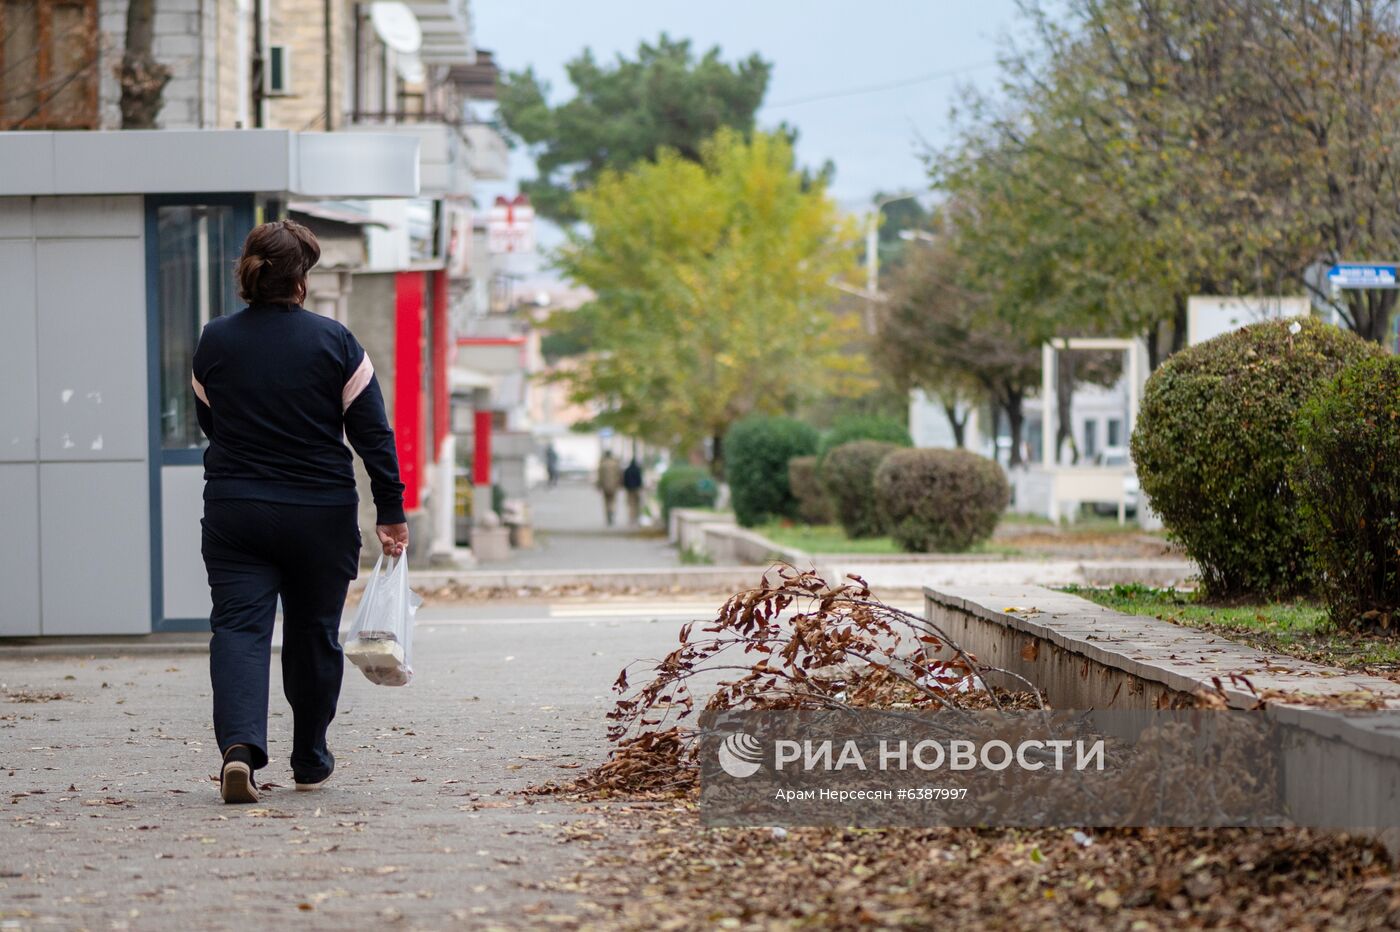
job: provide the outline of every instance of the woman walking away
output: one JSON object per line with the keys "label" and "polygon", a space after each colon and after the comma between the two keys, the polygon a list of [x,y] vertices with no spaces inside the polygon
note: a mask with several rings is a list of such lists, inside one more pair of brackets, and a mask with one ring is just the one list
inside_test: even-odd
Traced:
{"label": "woman walking away", "polygon": [[309,229],[288,220],[259,225],[247,236],[235,275],[247,308],[206,325],[194,355],[192,383],[200,425],[207,437],[202,547],[212,598],[210,661],[215,735],[223,758],[219,784],[225,803],[256,802],[255,771],[266,765],[270,648],[278,597],[282,605],[284,627],[281,657],[284,692],[294,714],[291,766],[297,790],[320,788],[336,764],[327,744],[327,729],[335,713],[344,668],[338,630],[349,581],[357,575],[361,542],[352,454],[342,438],[347,438],[366,466],[377,511],[377,535],[385,555],[401,555],[409,542],[394,442],[369,356],[342,324],[304,309],[308,273],[320,257],[320,247]]}

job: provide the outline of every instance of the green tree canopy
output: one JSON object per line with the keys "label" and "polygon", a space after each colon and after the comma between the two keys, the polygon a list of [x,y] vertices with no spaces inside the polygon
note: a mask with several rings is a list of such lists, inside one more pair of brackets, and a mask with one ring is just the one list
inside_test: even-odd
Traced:
{"label": "green tree canopy", "polygon": [[635,59],[618,58],[611,66],[599,62],[588,49],[565,66],[576,96],[554,106],[547,101],[548,88],[530,69],[505,75],[499,91],[499,111],[510,133],[536,148],[537,178],[522,185],[541,215],[560,221],[579,218],[571,199],[574,193],[587,189],[608,169],[623,171],[639,161],[653,159],[664,148],[697,163],[702,157],[703,143],[723,127],[750,134],[755,126],[755,115],[767,90],[772,65],[755,54],[734,64],[723,62],[718,46],[697,57],[688,40],[673,40],[663,33],[655,44],[640,43]]}
{"label": "green tree canopy", "polygon": [[1004,298],[996,307],[1036,336],[1146,333],[1155,356],[1185,340],[1185,298],[1191,294],[1248,291],[1265,271],[1264,250],[1276,233],[1276,218],[1240,193],[1250,175],[1246,154],[1261,149],[1261,123],[1237,102],[1254,91],[1251,71],[1234,66],[1235,58],[1248,59],[1217,0],[1068,0],[1054,20],[1033,3],[1028,5],[1033,44],[1007,58],[1000,103],[970,100],[970,118],[955,149],[933,160],[936,181],[968,209],[951,215],[974,271],[990,281]]}
{"label": "green tree canopy", "polygon": [[[1400,106],[1400,7],[1395,0],[1027,0],[1029,42],[1005,57],[1003,84],[995,104],[973,97],[958,145],[932,159],[937,184],[970,209],[953,218],[974,272],[995,280],[998,313],[1034,307],[1017,325],[1042,323],[1060,333],[1146,333],[1154,358],[1185,343],[1186,300],[1192,294],[1295,293],[1308,289],[1319,302],[1332,301],[1318,268],[1347,258],[1400,255],[1400,215],[1393,208],[1400,172],[1400,142],[1393,122],[1379,117]],[[1348,292],[1334,304],[1341,318],[1372,340],[1386,335],[1395,292]]]}
{"label": "green tree canopy", "polygon": [[731,423],[750,412],[780,413],[816,391],[850,392],[866,386],[862,359],[841,352],[859,321],[834,315],[832,280],[851,271],[854,235],[821,185],[808,186],[794,164],[791,146],[783,135],[722,130],[701,148],[699,163],[667,148],[624,173],[604,169],[591,189],[575,196],[583,223],[560,254],[560,267],[570,278],[593,291],[597,298],[574,313],[587,315],[592,352],[557,377],[569,384],[574,400],[602,406],[598,422],[639,438],[693,452],[704,438],[721,438]]}

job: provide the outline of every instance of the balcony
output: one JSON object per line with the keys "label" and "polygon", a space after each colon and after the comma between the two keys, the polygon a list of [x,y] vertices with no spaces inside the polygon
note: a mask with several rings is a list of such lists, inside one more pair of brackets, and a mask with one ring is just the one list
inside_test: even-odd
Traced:
{"label": "balcony", "polygon": [[442,117],[430,114],[376,113],[352,113],[352,122],[344,128],[346,132],[364,132],[416,138],[419,143],[419,171],[421,196],[426,197],[469,194],[471,183],[467,147],[459,128],[444,121]]}
{"label": "balcony", "polygon": [[430,113],[397,111],[353,113],[345,130],[410,136],[419,140],[421,192],[426,197],[468,194],[473,180],[499,181],[507,179],[509,170],[509,150],[503,137],[492,125]]}
{"label": "balcony", "polygon": [[494,181],[508,180],[509,172],[509,150],[505,140],[495,127],[487,123],[467,123],[462,128],[464,132],[468,151],[467,156],[469,168],[474,177],[481,180]]}
{"label": "balcony", "polygon": [[419,52],[420,59],[427,65],[469,65],[474,63],[476,57],[472,37],[472,29],[468,0],[408,0],[407,5],[418,20],[422,33],[422,46]]}
{"label": "balcony", "polygon": [[454,84],[466,98],[473,100],[497,100],[499,73],[492,51],[478,48],[475,53],[474,63],[451,66],[448,73],[448,80]]}

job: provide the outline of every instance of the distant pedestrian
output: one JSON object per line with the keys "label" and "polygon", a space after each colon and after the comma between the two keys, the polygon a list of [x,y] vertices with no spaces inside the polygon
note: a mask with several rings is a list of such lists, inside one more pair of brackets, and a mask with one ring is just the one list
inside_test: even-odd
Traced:
{"label": "distant pedestrian", "polygon": [[402,555],[409,542],[394,438],[369,356],[343,324],[305,309],[307,274],[320,258],[320,247],[310,230],[288,220],[257,225],[248,235],[235,274],[246,309],[211,321],[204,329],[193,357],[192,383],[199,423],[210,443],[204,454],[202,549],[212,597],[210,657],[214,730],[221,755],[220,791],[225,803],[257,802],[255,771],[267,765],[267,723],[271,644],[279,595],[283,611],[282,680],[293,715],[291,765],[297,790],[318,789],[336,766],[326,740],[341,688],[343,660],[338,631],[349,582],[357,575],[361,547],[353,457],[344,437],[365,463],[377,512],[377,539],[385,555]]}
{"label": "distant pedestrian", "polygon": [[549,441],[545,451],[545,462],[547,473],[547,481],[548,487],[552,488],[557,487],[559,479],[559,470],[560,460],[558,452],[553,442]]}
{"label": "distant pedestrian", "polygon": [[622,484],[622,469],[619,462],[610,450],[603,454],[598,469],[597,486],[602,496],[607,526],[612,526],[615,522],[615,511],[617,494]]}
{"label": "distant pedestrian", "polygon": [[629,524],[636,527],[640,521],[642,497],[644,482],[643,470],[637,458],[634,455],[623,473],[622,481],[626,496],[628,512]]}

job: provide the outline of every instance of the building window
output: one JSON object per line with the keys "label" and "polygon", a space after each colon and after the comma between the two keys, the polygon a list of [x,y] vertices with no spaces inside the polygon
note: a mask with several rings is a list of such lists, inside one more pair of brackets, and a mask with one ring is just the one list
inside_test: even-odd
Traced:
{"label": "building window", "polygon": [[1042,428],[1040,419],[1028,421],[1025,427],[1024,442],[1027,447],[1028,453],[1026,458],[1027,462],[1036,463],[1041,462],[1042,452]]}
{"label": "building window", "polygon": [[1111,448],[1116,448],[1122,446],[1122,419],[1111,418],[1107,420],[1106,432],[1107,436],[1106,445]]}
{"label": "building window", "polygon": [[96,0],[0,0],[0,130],[33,129],[92,129],[98,126],[98,103],[99,51]]}
{"label": "building window", "polygon": [[291,93],[290,67],[290,50],[287,46],[279,45],[269,46],[269,61],[267,91],[268,95],[285,95]]}
{"label": "building window", "polygon": [[1089,419],[1084,422],[1083,433],[1084,437],[1083,454],[1086,459],[1092,460],[1097,452],[1097,420]]}
{"label": "building window", "polygon": [[235,208],[221,205],[177,205],[156,207],[157,251],[157,279],[155,285],[160,316],[161,435],[164,449],[198,448],[205,443],[198,424],[190,382],[193,353],[204,325],[211,319],[234,311],[239,307],[233,271],[241,244],[241,231],[236,228]]}

